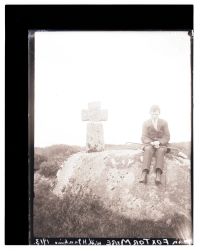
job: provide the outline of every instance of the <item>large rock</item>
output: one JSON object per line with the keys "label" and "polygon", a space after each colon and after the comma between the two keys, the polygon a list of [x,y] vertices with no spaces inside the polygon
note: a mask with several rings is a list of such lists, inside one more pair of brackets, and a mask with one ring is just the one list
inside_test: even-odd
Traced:
{"label": "large rock", "polygon": [[[147,185],[139,183],[141,173],[143,152],[140,150],[108,150],[103,152],[91,153],[80,152],[71,156],[64,164],[57,174],[57,183],[54,189],[55,194],[62,197],[66,190],[72,194],[77,194],[77,187],[81,187],[85,193],[92,192],[101,201],[105,208],[131,219],[140,221],[149,220],[155,223],[161,221],[166,223],[166,227],[170,225],[174,217],[180,216],[184,218],[187,222],[191,223],[191,191],[190,162],[188,158],[186,160],[168,153],[165,158],[165,167],[162,176],[162,184],[158,186],[155,184],[154,159],[152,162],[152,167],[149,175]],[[191,232],[190,225],[187,225],[183,238],[190,238]]]}

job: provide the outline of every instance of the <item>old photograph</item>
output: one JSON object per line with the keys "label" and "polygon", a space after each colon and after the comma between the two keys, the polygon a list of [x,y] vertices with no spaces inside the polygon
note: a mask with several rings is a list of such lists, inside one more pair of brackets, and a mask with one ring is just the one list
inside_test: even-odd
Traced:
{"label": "old photograph", "polygon": [[183,31],[48,31],[34,31],[34,174],[32,187],[34,192],[33,205],[33,237],[38,238],[170,238],[181,240],[185,244],[191,244],[193,240],[192,233],[192,154],[191,150],[192,130],[192,97],[191,40],[192,32]]}

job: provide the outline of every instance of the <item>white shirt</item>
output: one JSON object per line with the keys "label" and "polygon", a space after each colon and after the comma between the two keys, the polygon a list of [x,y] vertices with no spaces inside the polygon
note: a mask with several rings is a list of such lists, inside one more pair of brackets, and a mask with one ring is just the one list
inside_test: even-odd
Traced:
{"label": "white shirt", "polygon": [[154,120],[152,118],[152,122],[155,129],[158,130],[158,119]]}

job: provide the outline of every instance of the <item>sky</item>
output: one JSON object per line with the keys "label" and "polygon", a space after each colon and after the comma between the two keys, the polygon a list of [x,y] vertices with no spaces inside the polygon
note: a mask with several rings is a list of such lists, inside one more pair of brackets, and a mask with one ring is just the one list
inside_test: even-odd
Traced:
{"label": "sky", "polygon": [[79,145],[84,146],[86,142],[86,122],[81,120],[81,110],[87,108],[89,102],[97,101],[101,102],[101,107],[108,110],[108,120],[103,122],[104,130],[104,140],[106,144],[123,144],[127,142],[141,143],[142,123],[149,118],[149,109],[152,104],[158,104],[161,109],[161,118],[167,120],[171,136],[170,142],[190,141],[191,131],[191,105],[190,38],[186,32],[124,32],[83,32],[36,32],[35,37],[35,146],[42,147],[57,144]]}

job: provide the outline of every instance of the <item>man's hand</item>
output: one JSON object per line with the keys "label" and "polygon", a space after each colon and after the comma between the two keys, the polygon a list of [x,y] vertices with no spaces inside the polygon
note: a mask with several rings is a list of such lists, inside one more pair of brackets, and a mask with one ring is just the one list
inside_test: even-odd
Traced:
{"label": "man's hand", "polygon": [[151,145],[156,148],[159,148],[160,142],[158,141],[154,141],[150,143],[152,144]]}

